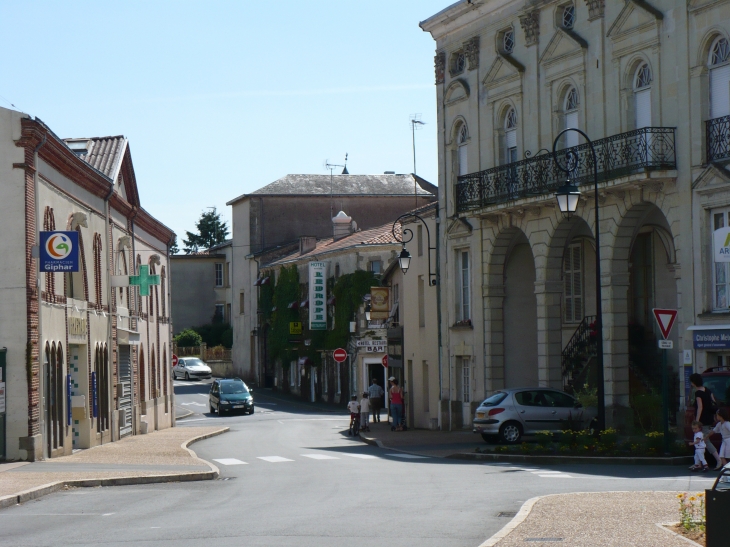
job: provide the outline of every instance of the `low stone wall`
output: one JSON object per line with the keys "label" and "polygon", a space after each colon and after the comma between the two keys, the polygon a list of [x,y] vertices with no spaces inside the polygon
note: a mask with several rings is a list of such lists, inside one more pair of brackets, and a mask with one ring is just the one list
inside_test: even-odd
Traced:
{"label": "low stone wall", "polygon": [[209,360],[205,362],[212,369],[212,375],[219,378],[226,377],[234,377],[238,376],[234,368],[232,361],[228,360]]}

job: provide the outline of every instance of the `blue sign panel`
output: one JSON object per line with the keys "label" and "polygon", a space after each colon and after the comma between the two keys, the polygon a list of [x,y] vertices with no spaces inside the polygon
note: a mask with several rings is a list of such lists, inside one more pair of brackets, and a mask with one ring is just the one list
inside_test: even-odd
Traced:
{"label": "blue sign panel", "polygon": [[707,330],[696,330],[692,331],[693,345],[695,349],[716,350],[723,350],[730,349],[730,330],[726,329],[713,330],[709,329]]}
{"label": "blue sign panel", "polygon": [[79,272],[79,234],[75,231],[55,231],[51,232],[41,231],[40,236],[39,255],[41,272]]}

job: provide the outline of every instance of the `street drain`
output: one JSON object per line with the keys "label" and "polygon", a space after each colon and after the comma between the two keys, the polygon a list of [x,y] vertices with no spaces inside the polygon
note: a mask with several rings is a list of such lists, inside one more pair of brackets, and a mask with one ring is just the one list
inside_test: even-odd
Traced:
{"label": "street drain", "polygon": [[503,512],[499,512],[497,515],[497,517],[506,517],[511,518],[515,517],[517,513],[514,511],[505,511]]}
{"label": "street drain", "polygon": [[525,538],[524,541],[527,542],[561,542],[565,540],[562,538]]}

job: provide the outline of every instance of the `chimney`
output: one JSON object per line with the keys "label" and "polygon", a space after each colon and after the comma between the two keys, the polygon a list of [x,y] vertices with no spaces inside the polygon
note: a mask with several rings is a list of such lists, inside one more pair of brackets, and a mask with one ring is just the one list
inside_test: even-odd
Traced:
{"label": "chimney", "polygon": [[305,254],[313,250],[316,246],[316,242],[317,240],[315,236],[300,236],[300,255]]}
{"label": "chimney", "polygon": [[353,226],[352,218],[346,215],[345,211],[341,211],[332,219],[333,227],[333,240],[336,241],[352,234],[352,224]]}

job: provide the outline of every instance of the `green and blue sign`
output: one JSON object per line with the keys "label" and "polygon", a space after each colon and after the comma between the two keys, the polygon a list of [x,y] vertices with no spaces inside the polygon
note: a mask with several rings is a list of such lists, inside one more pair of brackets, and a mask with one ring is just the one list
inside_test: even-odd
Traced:
{"label": "green and blue sign", "polygon": [[39,248],[40,268],[40,272],[79,272],[79,234],[75,231],[41,231]]}
{"label": "green and blue sign", "polygon": [[730,330],[726,329],[704,329],[700,330],[693,330],[692,333],[693,345],[694,349],[715,350],[725,350],[730,349]]}

